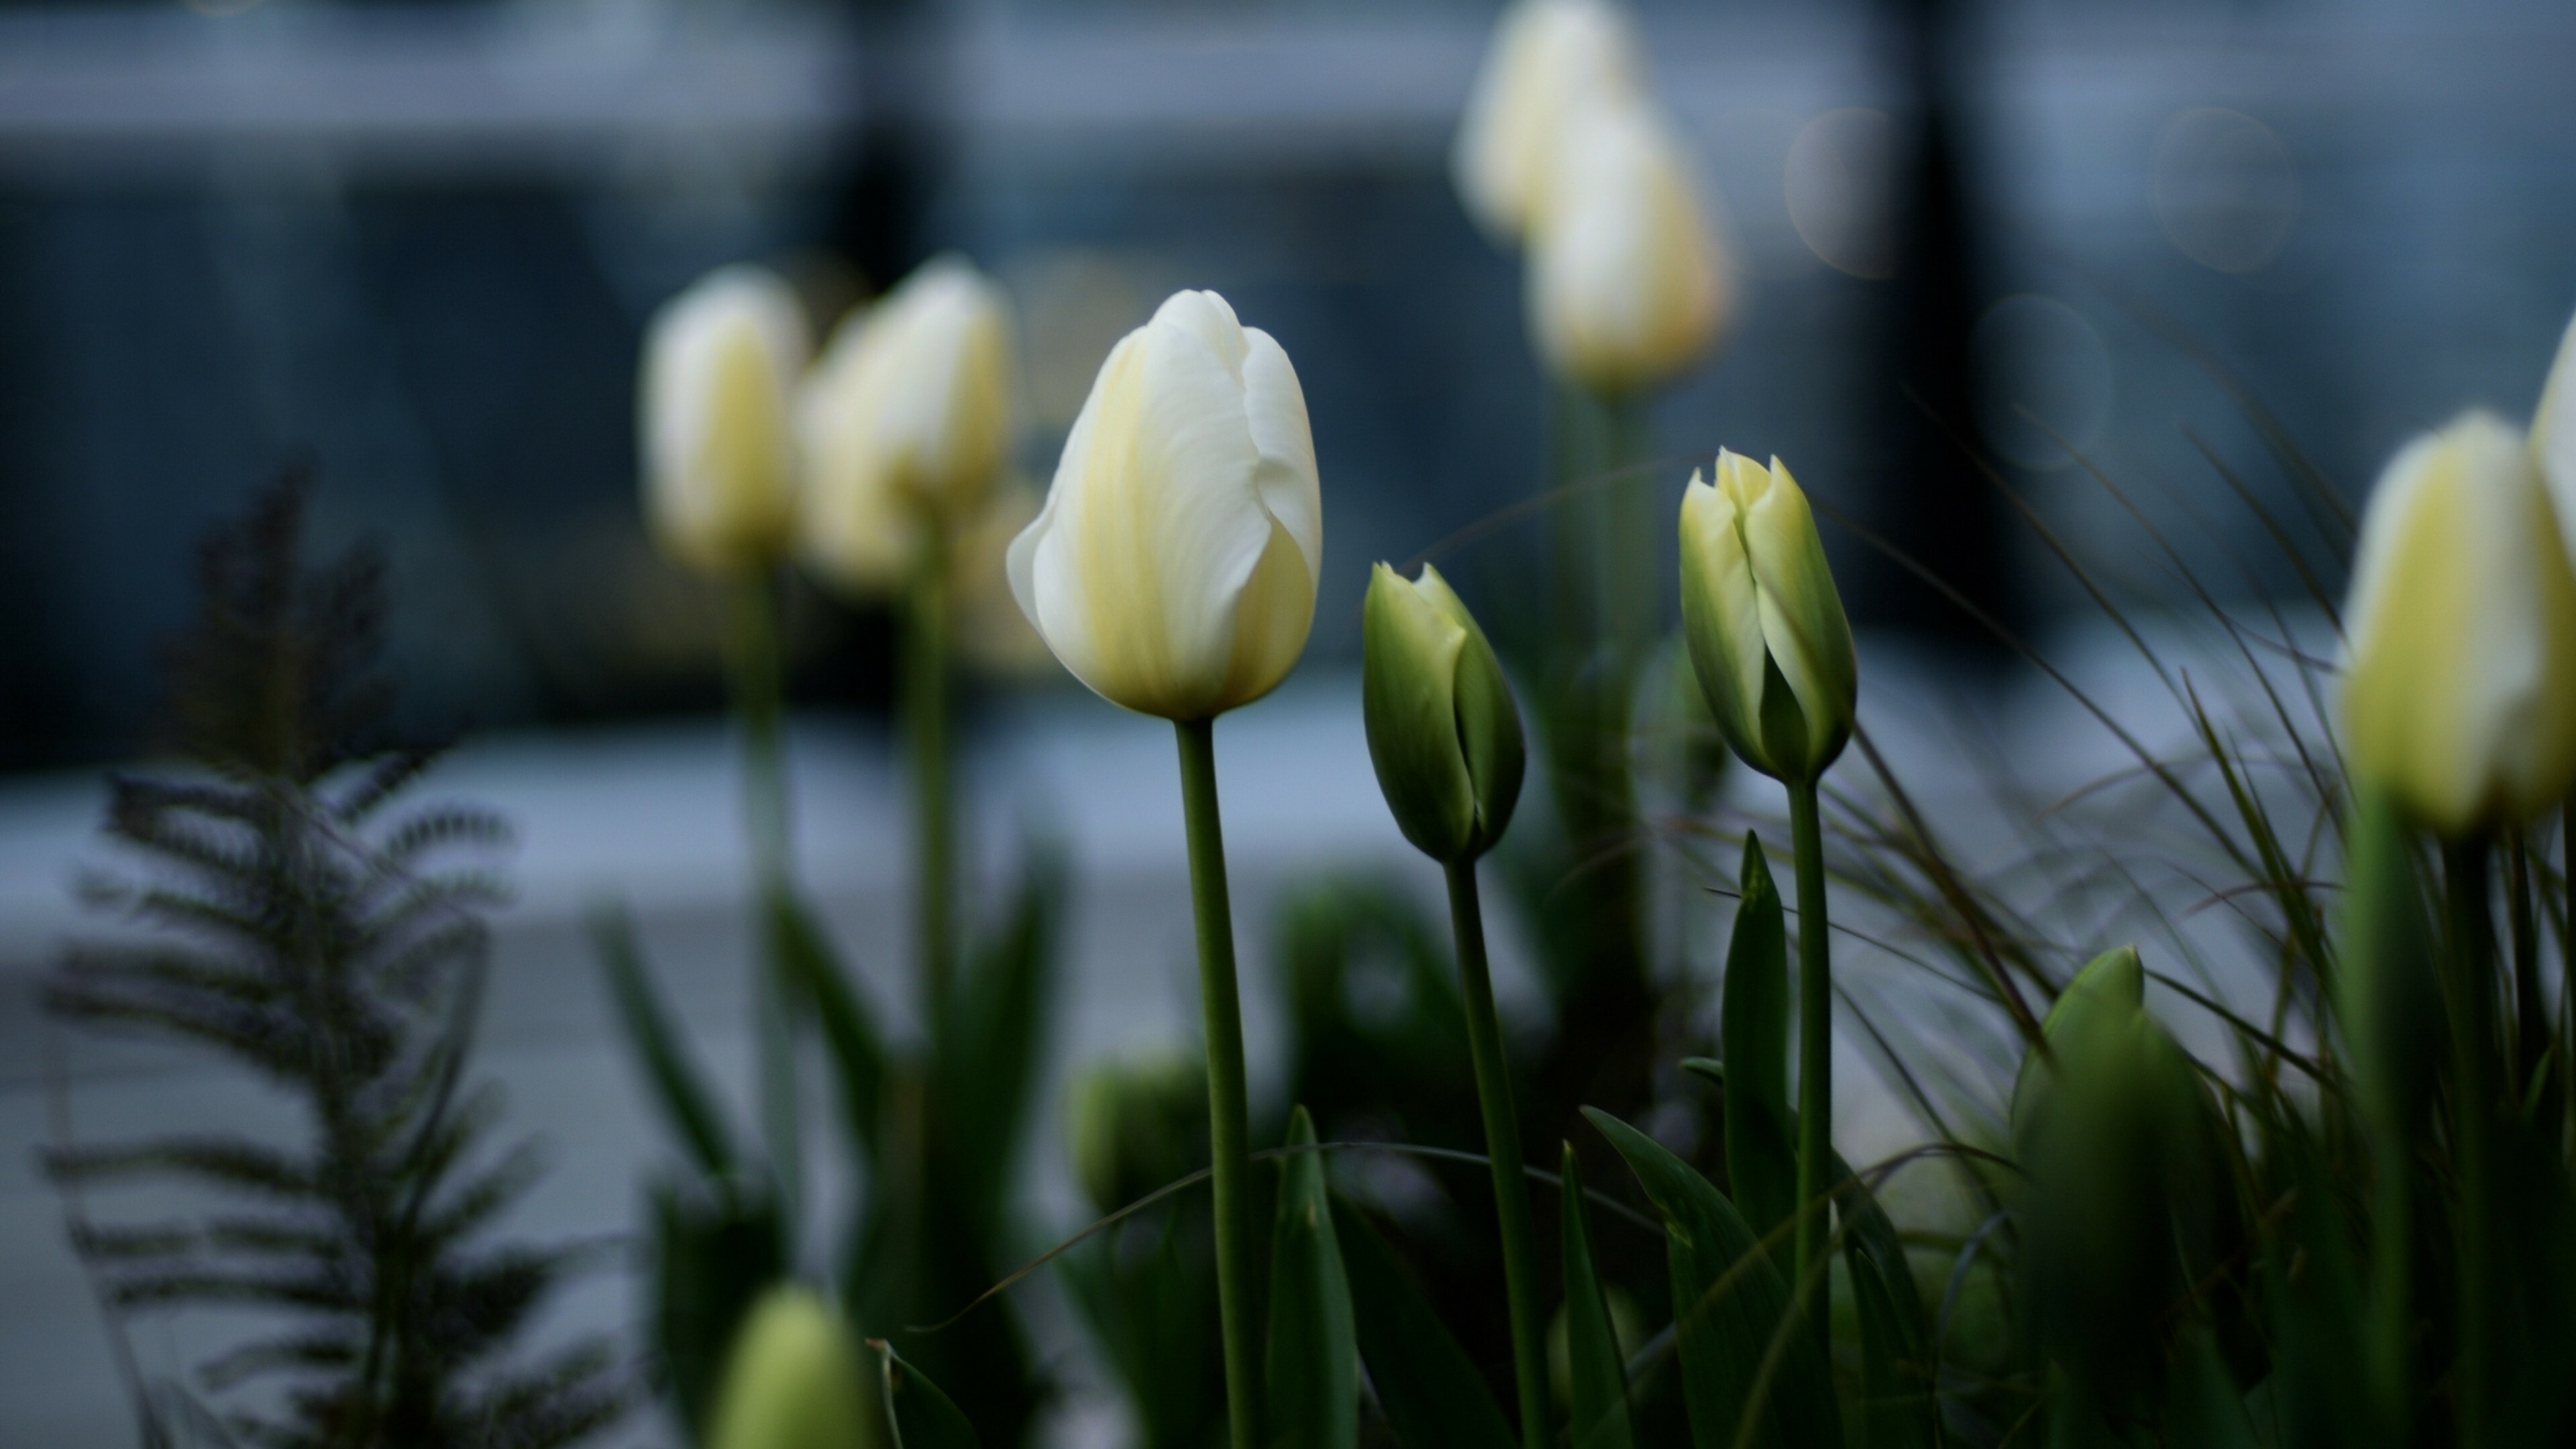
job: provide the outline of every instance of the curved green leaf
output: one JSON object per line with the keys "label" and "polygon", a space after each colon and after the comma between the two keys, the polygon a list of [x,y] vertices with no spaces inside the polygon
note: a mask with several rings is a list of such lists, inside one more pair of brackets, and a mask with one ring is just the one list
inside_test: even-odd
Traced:
{"label": "curved green leaf", "polygon": [[1783,905],[1757,836],[1748,831],[1743,848],[1739,899],[1722,988],[1721,1044],[1725,1068],[1723,1105],[1727,1173],[1734,1203],[1757,1235],[1766,1235],[1791,1219],[1797,1207],[1795,1150],[1789,1125],[1794,1116],[1788,1092],[1789,989]]}
{"label": "curved green leaf", "polygon": [[673,1029],[646,968],[630,912],[620,903],[604,903],[593,910],[588,925],[626,1035],[642,1061],[653,1095],[691,1157],[705,1174],[720,1178],[735,1172],[738,1160],[720,1108]]}
{"label": "curved green leaf", "polygon": [[1789,1286],[1734,1207],[1690,1165],[1618,1118],[1589,1107],[1582,1110],[1625,1159],[1664,1221],[1686,1403],[1696,1449],[1841,1449],[1836,1407],[1817,1336],[1788,1322]]}
{"label": "curved green leaf", "polygon": [[1562,1145],[1561,1214],[1568,1367],[1569,1437],[1571,1449],[1631,1449],[1634,1439],[1624,1366],[1589,1241],[1577,1161],[1570,1143]]}
{"label": "curved green leaf", "polygon": [[1337,1238],[1347,1265],[1359,1348],[1378,1398],[1405,1449],[1505,1449],[1517,1441],[1475,1365],[1415,1285],[1405,1267],[1359,1210],[1337,1194],[1330,1198]]}
{"label": "curved green leaf", "polygon": [[880,1358],[890,1449],[980,1449],[979,1441],[965,1416],[939,1387],[898,1355],[885,1340],[872,1339],[867,1342]]}
{"label": "curved green leaf", "polygon": [[[1277,1221],[1273,1239],[1266,1365],[1269,1442],[1273,1449],[1355,1449],[1358,1436],[1358,1358],[1352,1299],[1330,1214],[1321,1153],[1304,1152],[1281,1158]],[[1317,1141],[1310,1117],[1301,1105],[1293,1111],[1286,1145],[1311,1146]]]}

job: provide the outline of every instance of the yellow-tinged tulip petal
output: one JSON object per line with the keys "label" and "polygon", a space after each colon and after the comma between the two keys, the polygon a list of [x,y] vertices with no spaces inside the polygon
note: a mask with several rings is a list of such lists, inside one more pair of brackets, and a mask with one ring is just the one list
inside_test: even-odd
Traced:
{"label": "yellow-tinged tulip petal", "polygon": [[736,1333],[704,1440],[709,1449],[872,1449],[878,1436],[870,1433],[860,1346],[840,1316],[819,1294],[801,1286],[775,1287],[754,1304]]}
{"label": "yellow-tinged tulip petal", "polygon": [[2382,474],[2365,516],[2345,618],[2349,650],[2342,702],[2348,760],[2356,773],[2394,791],[2417,820],[2453,837],[2536,814],[2560,802],[2576,782],[2576,583],[2556,514],[2525,439],[2490,413],[2472,412],[2401,449]]}
{"label": "yellow-tinged tulip petal", "polygon": [[2576,319],[2571,319],[2543,388],[2530,435],[2530,448],[2547,484],[2571,558],[2576,558]]}
{"label": "yellow-tinged tulip petal", "polygon": [[1738,453],[1720,451],[1713,486],[1695,472],[1681,505],[1682,588],[1685,629],[1693,664],[1721,730],[1736,753],[1763,773],[1790,782],[1816,779],[1838,756],[1848,739],[1856,709],[1857,673],[1851,634],[1806,497],[1776,457],[1767,469]]}
{"label": "yellow-tinged tulip petal", "polygon": [[1321,555],[1320,486],[1302,392],[1286,354],[1266,332],[1244,326],[1214,292],[1184,291],[1112,349],[1071,431],[1044,509],[1011,545],[1008,562],[1014,595],[1060,661],[1090,688],[1123,707],[1176,720],[1204,719],[1262,696],[1294,666],[1310,628]]}
{"label": "yellow-tinged tulip petal", "polygon": [[790,419],[790,395],[811,348],[801,304],[784,282],[760,267],[734,266],[714,272],[662,306],[647,326],[639,403],[639,424],[647,520],[664,550],[693,568],[717,574],[765,565],[785,552],[793,525],[797,452]]}
{"label": "yellow-tinged tulip petal", "polygon": [[1409,842],[1443,863],[1481,855],[1499,841],[1516,802],[1526,761],[1517,712],[1493,650],[1471,615],[1437,572],[1426,564],[1419,580],[1408,583],[1383,562],[1375,566],[1364,606],[1363,707],[1371,758],[1387,802]]}
{"label": "yellow-tinged tulip petal", "polygon": [[1682,144],[1660,112],[1641,99],[1580,106],[1565,119],[1554,180],[1532,221],[1526,283],[1530,326],[1542,359],[1560,377],[1597,392],[1621,392],[1661,382],[1696,362],[1714,342],[1732,306],[1728,268]]}
{"label": "yellow-tinged tulip petal", "polygon": [[1498,22],[1474,84],[1451,154],[1452,178],[1471,216],[1497,241],[1518,241],[1529,228],[1549,188],[1558,138],[1571,114],[1597,102],[1623,100],[1642,93],[1644,68],[1628,14],[1612,0],[1515,0]]}
{"label": "yellow-tinged tulip petal", "polygon": [[1005,462],[1009,443],[1011,327],[1007,299],[994,283],[961,257],[949,255],[925,263],[884,298],[842,322],[798,399],[798,422],[808,468],[800,515],[803,551],[827,580],[862,593],[901,589],[915,569],[927,528],[935,522],[954,528],[973,516]]}

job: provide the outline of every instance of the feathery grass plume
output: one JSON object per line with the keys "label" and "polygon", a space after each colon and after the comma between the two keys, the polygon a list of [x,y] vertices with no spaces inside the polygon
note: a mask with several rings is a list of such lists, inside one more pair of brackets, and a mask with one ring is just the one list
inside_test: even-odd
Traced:
{"label": "feathery grass plume", "polygon": [[[201,545],[198,617],[169,657],[177,773],[114,780],[104,829],[140,862],[133,881],[98,892],[137,931],[68,950],[46,987],[46,1008],[67,1023],[201,1046],[301,1103],[312,1136],[293,1144],[230,1133],[176,1134],[110,1145],[55,1142],[43,1164],[70,1201],[73,1241],[112,1317],[197,1308],[266,1310],[275,1324],[171,1382],[133,1385],[146,1444],[192,1440],[301,1449],[532,1448],[574,1443],[619,1417],[628,1399],[627,1379],[607,1343],[594,1339],[534,1359],[513,1352],[538,1307],[596,1251],[491,1241],[487,1231],[541,1171],[532,1143],[486,1148],[502,1109],[497,1088],[471,1079],[469,1056],[499,877],[454,859],[507,841],[503,820],[467,806],[392,807],[436,752],[382,746],[393,690],[376,667],[388,620],[384,560],[366,545],[316,569],[303,563],[308,483],[291,473]],[[204,1209],[172,1220],[106,1225],[88,1218],[85,1190],[140,1181],[184,1185],[209,1194]]]}

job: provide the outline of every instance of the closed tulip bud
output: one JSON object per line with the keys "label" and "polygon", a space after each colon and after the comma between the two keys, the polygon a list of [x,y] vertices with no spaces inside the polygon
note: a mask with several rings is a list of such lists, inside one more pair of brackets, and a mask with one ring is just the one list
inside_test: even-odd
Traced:
{"label": "closed tulip bud", "polygon": [[1516,707],[1493,650],[1470,613],[1437,572],[1426,564],[1418,580],[1409,583],[1383,562],[1374,567],[1364,606],[1363,710],[1371,756],[1386,800],[1407,840],[1442,863],[1481,856],[1498,841],[1509,821],[1523,777],[1524,747]]}
{"label": "closed tulip bud", "polygon": [[1451,154],[1453,180],[1471,216],[1497,241],[1517,241],[1529,229],[1556,159],[1555,144],[1568,116],[1592,103],[1629,98],[1641,91],[1643,67],[1627,13],[1611,0],[1517,0],[1502,15],[1480,67]]}
{"label": "closed tulip bud", "polygon": [[1530,329],[1545,364],[1560,378],[1599,393],[1628,391],[1665,380],[1700,359],[1717,336],[1732,305],[1726,263],[1692,177],[1689,159],[1664,118],[1648,102],[1634,100],[1580,107],[1564,123],[1555,177],[1532,224],[1526,281]]}
{"label": "closed tulip bud", "polygon": [[1762,773],[1792,784],[1818,779],[1846,745],[1856,713],[1857,677],[1852,637],[1806,497],[1776,457],[1767,469],[1742,455],[1720,451],[1714,487],[1695,472],[1681,505],[1681,575],[1685,635],[1695,673],[1722,734],[1735,753]]}
{"label": "closed tulip bud", "polygon": [[715,574],[762,566],[782,556],[789,544],[795,513],[797,452],[791,421],[791,397],[811,347],[801,303],[783,281],[764,269],[734,265],[714,272],[662,306],[646,328],[639,413],[647,514],[655,538],[668,553],[693,568]]}
{"label": "closed tulip bud", "polygon": [[880,301],[842,322],[799,397],[798,420],[807,468],[800,529],[806,555],[825,577],[849,589],[880,592],[898,589],[909,580],[931,527],[953,527],[972,517],[1004,464],[1009,440],[1010,328],[1008,304],[999,287],[963,258],[943,255],[920,267]]}
{"label": "closed tulip bud", "polygon": [[2532,816],[2559,803],[2576,783],[2576,585],[2553,506],[2524,439],[2491,414],[2472,412],[2403,448],[2383,472],[2365,513],[2345,618],[2349,653],[2342,700],[2347,758],[2356,775],[2393,792],[2416,820],[2452,837]]}
{"label": "closed tulip bud", "polygon": [[2576,557],[2576,319],[2571,319],[2543,388],[2530,437],[2531,450],[2550,491],[2560,527],[2572,557]]}
{"label": "closed tulip bud", "polygon": [[1213,291],[1183,291],[1113,348],[1073,426],[1043,510],[1008,550],[1013,595],[1059,660],[1092,690],[1126,708],[1179,721],[1205,720],[1270,692],[1298,660],[1311,624],[1321,552],[1320,485],[1303,396],[1289,357],[1267,333],[1241,326],[1230,306]]}
{"label": "closed tulip bud", "polygon": [[735,1337],[705,1438],[708,1449],[872,1449],[877,1437],[870,1429],[859,1345],[838,1313],[820,1295],[802,1286],[774,1287],[751,1307]]}

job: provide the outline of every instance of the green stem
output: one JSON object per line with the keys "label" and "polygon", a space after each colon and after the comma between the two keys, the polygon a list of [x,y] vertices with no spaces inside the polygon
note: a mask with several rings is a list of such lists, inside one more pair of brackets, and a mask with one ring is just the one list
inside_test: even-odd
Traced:
{"label": "green stem", "polygon": [[[733,706],[742,737],[744,822],[752,857],[760,946],[765,950],[779,899],[791,891],[788,802],[783,765],[783,668],[777,616],[778,572],[766,566],[745,572],[734,581],[730,665]],[[763,1140],[786,1222],[794,1224],[801,1193],[801,1129],[796,1099],[792,1030],[783,982],[775,970],[763,969],[755,973],[753,1006]]]}
{"label": "green stem", "polygon": [[1245,1074],[1237,977],[1219,809],[1211,720],[1176,721],[1198,949],[1210,1108],[1210,1133],[1222,1346],[1233,1449],[1259,1449],[1262,1402],[1259,1285],[1254,1273]]}
{"label": "green stem", "polygon": [[[1788,785],[1799,917],[1800,1007],[1799,1137],[1796,1164],[1798,1214],[1796,1220],[1794,1264],[1797,1282],[1822,1281],[1816,1273],[1829,1237],[1826,1202],[1831,1158],[1830,955],[1818,784],[1812,780]],[[1819,1331],[1825,1326],[1822,1312],[1812,1315]]]}
{"label": "green stem", "polygon": [[1601,394],[1597,406],[1603,425],[1602,469],[1612,475],[1603,485],[1605,566],[1603,609],[1608,621],[1617,674],[1623,688],[1653,643],[1658,601],[1663,598],[1655,509],[1657,486],[1652,471],[1638,466],[1647,455],[1647,420],[1644,395],[1636,392]]}
{"label": "green stem", "polygon": [[2488,841],[2477,838],[2445,846],[2447,1012],[2452,1028],[2454,1131],[2461,1195],[2460,1432],[2460,1443],[2480,1449],[2490,1444],[2488,1419],[2496,1396],[2488,1329],[2501,1286],[2491,1261],[2494,1182],[2490,1170],[2490,1120],[2498,1105],[2490,1064],[2499,1044],[2494,1027],[2495,938],[2490,899]]}
{"label": "green stem", "polygon": [[1538,1260],[1513,1097],[1490,977],[1473,859],[1448,862],[1446,872],[1464,1001],[1464,1011],[1498,1213],[1524,1449],[1546,1449],[1553,1427],[1547,1396],[1547,1359]]}
{"label": "green stem", "polygon": [[2410,1133],[2399,1123],[2374,1123],[2375,1195],[2372,1249],[2375,1286],[2371,1340],[2374,1374],[2388,1431],[2385,1443],[2400,1445],[2412,1442],[2412,1368],[2413,1148]]}
{"label": "green stem", "polygon": [[949,1010],[956,968],[953,803],[949,772],[948,599],[945,550],[935,527],[928,532],[933,541],[912,584],[904,662],[904,710],[916,817],[917,923],[921,1004],[936,1038]]}

